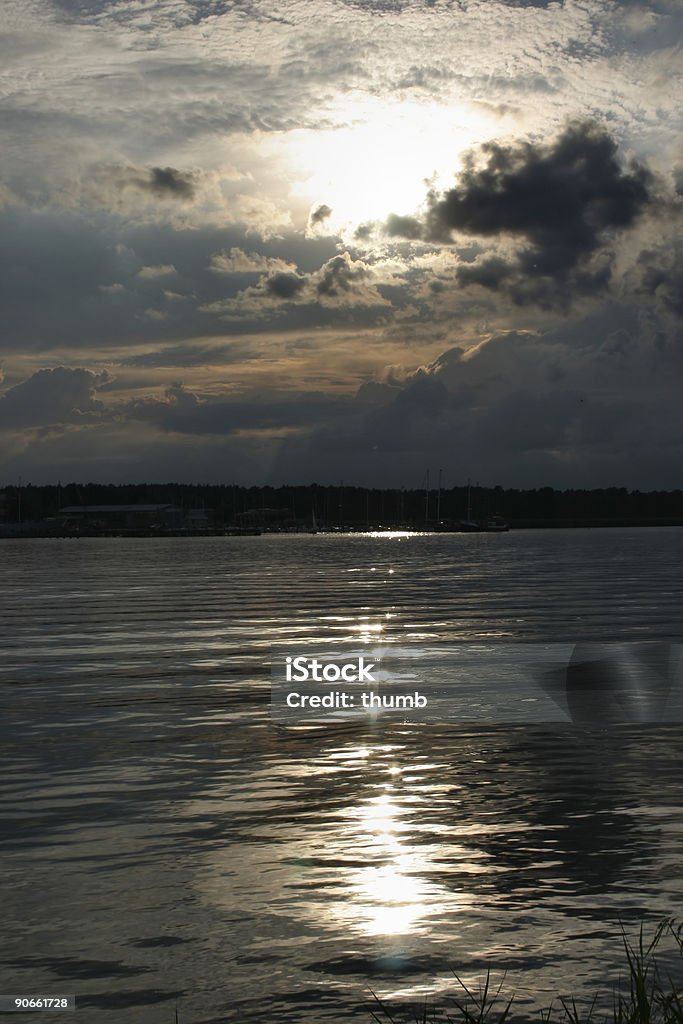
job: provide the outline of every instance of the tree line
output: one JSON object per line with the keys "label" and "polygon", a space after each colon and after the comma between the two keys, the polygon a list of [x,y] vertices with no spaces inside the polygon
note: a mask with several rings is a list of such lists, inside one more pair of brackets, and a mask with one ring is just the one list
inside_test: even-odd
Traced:
{"label": "tree line", "polygon": [[506,488],[499,486],[464,485],[446,489],[367,488],[345,484],[325,485],[244,486],[232,484],[149,483],[125,484],[10,485],[0,489],[0,517],[5,521],[39,521],[55,517],[63,507],[96,505],[171,504],[185,510],[208,509],[216,525],[249,522],[315,523],[319,526],[394,526],[456,521],[469,515],[475,519],[500,514],[512,524],[528,525],[618,522],[683,522],[683,492],[679,489],[668,491],[642,491],[613,487],[596,489]]}

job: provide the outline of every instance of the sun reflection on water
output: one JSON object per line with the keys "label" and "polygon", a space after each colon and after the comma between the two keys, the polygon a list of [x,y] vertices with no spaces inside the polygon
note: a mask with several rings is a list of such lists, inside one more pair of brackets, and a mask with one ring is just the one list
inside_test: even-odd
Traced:
{"label": "sun reflection on water", "polygon": [[[376,951],[405,954],[447,920],[460,929],[473,905],[473,894],[461,874],[481,873],[490,867],[462,842],[464,826],[435,819],[434,809],[454,783],[439,776],[444,766],[426,758],[404,761],[396,755],[402,745],[360,741],[328,746],[323,757],[251,773],[243,788],[225,787],[217,804],[224,815],[244,815],[257,793],[261,808],[272,812],[309,788],[328,809],[313,813],[304,832],[290,823],[289,812],[268,818],[267,833],[262,820],[252,823],[249,834],[254,842],[250,858],[238,859],[229,845],[207,850],[206,865],[197,880],[204,897],[235,915],[256,899],[272,928],[280,918],[295,922],[303,943],[311,941],[310,936],[352,935],[372,943]],[[451,868],[457,861],[458,879]]]}
{"label": "sun reflection on water", "polygon": [[401,539],[422,536],[426,533],[416,530],[394,529],[392,530],[369,530],[365,532],[365,536],[375,539],[384,539],[388,540],[395,539]]}
{"label": "sun reflection on water", "polygon": [[[430,871],[429,855],[409,841],[408,826],[402,819],[402,810],[389,782],[386,792],[371,798],[351,810],[346,834],[359,846],[368,853],[368,864],[354,870],[348,879],[348,886],[353,898],[334,909],[347,925],[369,936],[406,936],[418,931],[423,920],[444,910],[446,892],[425,877]],[[395,767],[388,770],[393,779],[402,771]]]}

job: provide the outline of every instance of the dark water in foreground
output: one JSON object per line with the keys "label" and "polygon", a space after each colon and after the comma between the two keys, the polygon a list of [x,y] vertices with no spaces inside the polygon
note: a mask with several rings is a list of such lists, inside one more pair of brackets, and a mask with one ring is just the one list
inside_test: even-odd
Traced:
{"label": "dark water in foreground", "polygon": [[80,1021],[172,1024],[177,1000],[181,1024],[227,1021],[369,1021],[370,990],[406,1004],[453,987],[452,969],[471,981],[491,966],[507,973],[506,988],[519,991],[520,1009],[615,981],[620,968],[619,921],[633,934],[641,921],[680,914],[683,891],[683,726],[590,730],[556,727],[477,729],[434,724],[329,725],[306,729],[287,729],[270,722],[268,665],[270,646],[297,639],[304,645],[334,639],[437,645],[455,640],[681,639],[683,529],[622,530],[399,537],[360,536],[7,541],[0,548],[2,899],[0,992],[76,993]]}

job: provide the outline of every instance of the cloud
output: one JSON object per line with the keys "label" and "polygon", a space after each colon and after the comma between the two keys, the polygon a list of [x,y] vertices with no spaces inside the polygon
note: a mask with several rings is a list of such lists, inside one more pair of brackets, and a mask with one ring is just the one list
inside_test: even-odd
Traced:
{"label": "cloud", "polygon": [[425,234],[425,230],[424,226],[417,218],[409,216],[402,216],[391,213],[384,224],[384,231],[390,237],[399,237],[414,240],[422,239]]}
{"label": "cloud", "polygon": [[459,266],[456,276],[460,286],[478,285],[495,292],[504,286],[518,306],[533,303],[547,308],[570,304],[573,296],[597,294],[606,288],[611,279],[613,252],[606,248],[618,232],[633,226],[646,209],[657,206],[653,173],[633,160],[626,168],[619,160],[617,143],[606,130],[591,122],[570,123],[552,143],[517,142],[507,145],[492,141],[467,154],[457,186],[441,194],[430,193],[427,212],[422,222],[413,217],[391,216],[384,225],[387,235],[450,245],[465,235],[516,247],[510,254],[485,254],[479,261]]}
{"label": "cloud", "polygon": [[0,398],[0,424],[7,428],[13,428],[50,425],[78,421],[92,414],[99,415],[103,410],[103,404],[94,397],[97,390],[112,379],[106,371],[98,374],[84,368],[60,367],[40,369],[26,380],[8,389]]}
{"label": "cloud", "polygon": [[278,272],[296,270],[295,265],[280,258],[270,257],[253,252],[248,253],[237,247],[232,247],[228,252],[224,251],[211,255],[209,267],[212,272],[226,274],[256,274],[266,272]]}
{"label": "cloud", "polygon": [[[67,361],[69,352],[111,345],[132,346],[157,340],[165,345],[207,335],[207,314],[199,309],[228,301],[265,274],[295,272],[299,262],[311,272],[337,252],[333,239],[304,239],[301,234],[268,243],[257,242],[243,227],[224,225],[180,228],[133,216],[124,220],[100,212],[89,213],[10,210],[0,212],[0,259],[5,271],[0,277],[0,304],[3,310],[3,354],[56,350],[55,363]],[[153,307],[168,314],[166,320],[150,319],[145,311]],[[259,323],[253,329],[263,329],[262,296],[255,309]],[[188,297],[183,301],[168,302],[167,290]],[[216,324],[216,333],[224,336],[229,330],[224,321]],[[90,364],[84,356],[77,356],[77,365]],[[265,301],[274,310],[276,300],[273,296]]]}
{"label": "cloud", "polygon": [[176,267],[172,264],[158,264],[160,265],[144,266],[137,272],[137,276],[144,279],[155,279],[161,277],[168,276],[176,273]]}
{"label": "cloud", "polygon": [[324,223],[332,214],[332,208],[325,204],[320,204],[312,209],[309,218],[307,228],[308,231],[315,231],[315,229],[320,228]]}
{"label": "cloud", "polygon": [[679,318],[683,317],[683,243],[674,243],[664,248],[643,250],[638,257],[638,263],[641,273],[641,286],[644,291],[654,297],[660,309],[666,314]]}
{"label": "cloud", "polygon": [[294,272],[280,272],[269,275],[263,279],[263,288],[268,295],[278,299],[288,300],[294,298],[303,290],[306,285],[307,278]]}
{"label": "cloud", "polygon": [[275,392],[269,394],[201,396],[186,389],[181,382],[168,388],[164,400],[152,399],[130,403],[125,410],[126,418],[144,420],[164,431],[182,434],[207,435],[225,435],[244,432],[288,430],[318,425],[341,416],[348,408],[349,400],[322,393],[306,392],[284,394]]}
{"label": "cloud", "polygon": [[[411,480],[418,483],[430,458],[519,473],[546,482],[573,458],[576,474],[602,464],[606,474],[627,472],[625,449],[664,453],[681,433],[668,392],[658,408],[649,386],[665,390],[680,368],[682,277],[673,216],[662,230],[681,184],[680,103],[675,89],[681,21],[678,1],[436,0],[316,1],[315,5],[271,0],[26,0],[12,4],[8,36],[0,42],[4,87],[0,227],[4,357],[11,386],[45,366],[120,367],[116,392],[58,376],[29,388],[0,402],[5,422],[48,418],[68,424],[60,464],[103,475],[136,471],[143,480],[175,465],[175,448],[190,479],[201,470],[220,478],[227,465],[266,472],[278,429],[296,435],[300,479],[324,471],[345,479],[371,464],[370,479],[403,479],[402,457],[409,451]],[[270,422],[254,387],[278,404],[309,389],[349,390],[379,374],[338,417],[310,401],[307,421],[294,424],[292,407]],[[239,396],[268,459],[246,441],[229,404]],[[438,112],[433,164],[425,167],[418,128]],[[39,464],[51,475],[58,445],[36,445],[19,472]],[[161,407],[144,419],[124,401],[152,393]],[[371,111],[380,159],[370,163],[362,139]],[[187,391],[158,399],[182,366]],[[403,199],[394,153],[414,183]],[[404,368],[390,386],[380,372],[391,365]],[[348,139],[339,161],[328,142]],[[462,164],[463,150],[493,139]],[[374,445],[397,461],[378,464]],[[678,461],[671,457],[668,479],[675,483]],[[623,469],[604,457],[609,443]],[[388,196],[395,213],[381,225]],[[505,466],[507,435],[517,437]],[[318,429],[329,437],[303,445]],[[546,447],[531,450],[534,430]]]}
{"label": "cloud", "polygon": [[508,235],[526,240],[532,246],[520,254],[521,268],[560,277],[588,259],[599,247],[609,232],[630,227],[652,199],[653,174],[633,161],[626,172],[618,162],[616,141],[603,129],[590,121],[569,125],[555,141],[549,144],[522,142],[506,146],[491,141],[480,148],[486,163],[477,166],[475,154],[470,154],[457,187],[431,199],[426,225],[426,236],[433,241],[450,241],[454,232],[485,237]]}
{"label": "cloud", "polygon": [[112,207],[121,202],[120,195],[131,190],[160,199],[187,204],[196,198],[199,179],[198,171],[184,172],[172,167],[139,167],[129,164],[106,164],[100,163],[85,167],[80,181],[72,183],[74,194],[70,196],[62,184],[60,197],[62,201],[82,202],[89,201]]}
{"label": "cloud", "polygon": [[316,288],[318,296],[329,296],[336,297],[341,294],[353,291],[355,284],[368,278],[372,273],[368,265],[359,260],[354,261],[347,252],[331,259],[323,266],[316,284]]}
{"label": "cloud", "polygon": [[188,343],[165,347],[127,356],[120,361],[120,366],[141,367],[185,367],[208,366],[225,366],[234,363],[262,358],[259,351],[247,342],[232,341],[226,344]]}
{"label": "cloud", "polygon": [[279,471],[283,479],[299,477],[306,465],[326,466],[325,480],[348,478],[371,485],[377,477],[418,486],[427,466],[449,466],[449,474],[462,481],[468,478],[514,486],[538,486],[540,480],[555,486],[661,486],[674,459],[683,457],[683,419],[676,381],[681,362],[673,354],[663,361],[651,339],[631,321],[629,332],[602,314],[546,333],[509,332],[484,339],[472,349],[451,348],[429,365],[391,376],[389,382],[362,389],[354,410],[333,428],[322,427],[303,440],[289,440],[283,446]]}
{"label": "cloud", "polygon": [[293,306],[309,307],[317,312],[318,321],[324,314],[325,309],[359,307],[391,307],[391,303],[378,289],[383,285],[390,285],[394,279],[393,271],[382,272],[361,259],[355,259],[346,251],[329,259],[316,271],[304,274],[294,267],[285,271],[277,271],[266,274],[254,285],[242,290],[233,298],[203,307],[205,312],[216,313],[229,316],[272,316],[277,312],[284,313]]}
{"label": "cloud", "polygon": [[17,181],[15,204],[37,210],[75,210],[91,213],[103,210],[126,217],[134,213],[162,223],[179,223],[191,216],[201,217],[201,210],[211,206],[216,214],[227,207],[226,194],[230,194],[230,176],[228,171],[224,180],[214,172],[196,169],[184,171],[171,167],[142,166],[103,158],[101,151],[93,151],[93,145],[84,146],[77,165],[71,166],[55,158],[54,166],[36,169],[32,180]]}
{"label": "cloud", "polygon": [[458,282],[463,285],[478,284],[485,288],[496,289],[511,275],[510,265],[503,259],[499,257],[489,257],[480,261],[469,264],[462,264],[457,268],[456,275]]}
{"label": "cloud", "polygon": [[156,166],[150,170],[148,179],[139,179],[136,183],[139,188],[148,190],[160,198],[172,198],[184,201],[191,200],[195,194],[195,188],[192,175],[184,174],[171,167],[162,168]]}

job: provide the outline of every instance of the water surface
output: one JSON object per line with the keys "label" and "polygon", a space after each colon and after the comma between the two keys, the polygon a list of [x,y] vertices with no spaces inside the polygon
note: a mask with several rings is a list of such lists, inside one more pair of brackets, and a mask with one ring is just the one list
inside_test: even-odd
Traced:
{"label": "water surface", "polygon": [[452,970],[473,981],[490,967],[507,973],[507,989],[519,991],[520,1011],[615,981],[620,969],[618,930],[680,912],[682,890],[683,730],[680,726],[599,730],[552,727],[464,728],[451,725],[384,723],[282,728],[269,718],[269,656],[272,645],[340,642],[443,646],[459,641],[681,640],[683,529],[519,531],[503,535],[346,536],[5,541],[0,552],[3,927],[0,991],[72,993],[89,1023],[172,1024],[177,1003],[181,1024],[232,1020],[298,1022],[369,1021],[370,990],[404,1004],[454,988]]}

